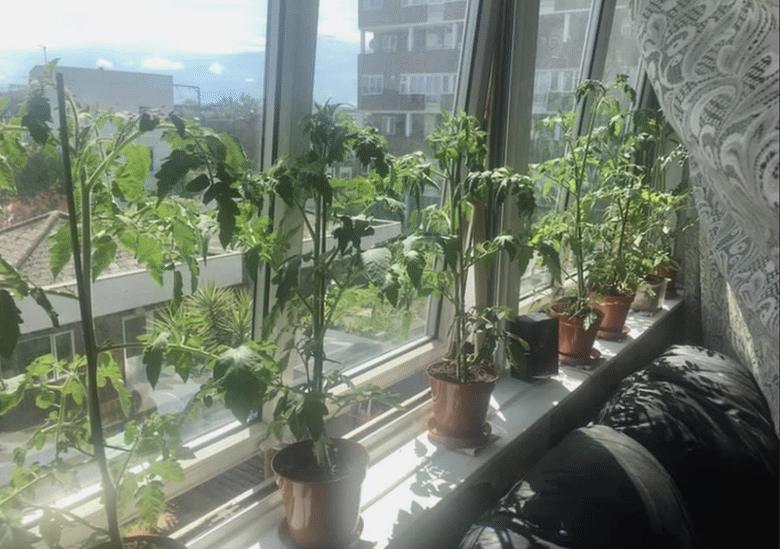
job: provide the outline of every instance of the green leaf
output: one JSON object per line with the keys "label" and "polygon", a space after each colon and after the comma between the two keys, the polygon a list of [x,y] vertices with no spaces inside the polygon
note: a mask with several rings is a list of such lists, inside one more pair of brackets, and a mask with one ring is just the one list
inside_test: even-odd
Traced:
{"label": "green leaf", "polygon": [[55,547],[59,545],[63,527],[62,520],[60,516],[48,510],[43,511],[43,515],[38,523],[38,531],[40,532],[44,542],[50,547]]}
{"label": "green leaf", "polygon": [[195,193],[201,192],[207,188],[211,183],[211,182],[207,174],[200,174],[190,181],[187,184],[185,188],[188,192]]}
{"label": "green leaf", "polygon": [[0,356],[10,358],[16,346],[20,333],[20,326],[23,321],[21,317],[21,312],[16,306],[14,299],[7,290],[0,289]]}
{"label": "green leaf", "polygon": [[165,197],[173,188],[190,170],[201,167],[204,163],[203,159],[197,155],[186,152],[182,150],[176,149],[164,160],[159,171],[154,175],[157,179],[158,197]]}
{"label": "green leaf", "polygon": [[313,440],[319,439],[325,432],[325,428],[324,419],[328,412],[327,408],[319,395],[305,394],[303,405],[301,409],[301,418],[306,429]]}
{"label": "green leaf", "polygon": [[125,417],[129,416],[130,408],[130,397],[125,384],[122,372],[112,352],[105,352],[100,354],[98,362],[97,377],[99,386],[105,386],[108,381],[117,393],[121,409]]}
{"label": "green leaf", "polygon": [[117,250],[117,245],[111,236],[104,234],[93,239],[92,246],[92,280],[95,281],[101,273],[107,269],[113,263]]}
{"label": "green leaf", "polygon": [[167,116],[176,129],[177,132],[180,137],[184,138],[186,134],[185,133],[186,128],[185,121],[176,114],[172,112]]}
{"label": "green leaf", "polygon": [[141,132],[148,132],[153,130],[159,125],[160,121],[159,117],[156,115],[145,111],[141,113],[139,121],[139,128]]}
{"label": "green leaf", "polygon": [[26,114],[22,117],[21,122],[22,126],[26,127],[34,141],[39,144],[44,144],[49,138],[51,130],[48,124],[51,120],[51,109],[49,101],[43,94],[43,90],[36,90],[30,97],[25,106]]}
{"label": "green leaf", "polygon": [[163,358],[167,348],[170,335],[168,332],[161,332],[151,344],[145,348],[143,353],[142,362],[145,366],[147,379],[154,389],[159,379],[161,373]]}
{"label": "green leaf", "polygon": [[182,299],[183,295],[183,277],[181,272],[177,270],[173,271],[173,302],[174,308],[178,307]]}
{"label": "green leaf", "polygon": [[158,481],[152,481],[138,488],[136,495],[136,508],[138,512],[139,518],[144,524],[150,527],[156,527],[160,516],[166,511],[165,496],[162,488],[163,484]]}
{"label": "green leaf", "polygon": [[181,466],[178,462],[167,460],[153,461],[149,467],[148,472],[159,477],[165,482],[181,482],[184,478],[184,472]]}
{"label": "green leaf", "polygon": [[72,249],[70,233],[68,224],[64,223],[58,229],[49,239],[50,243],[50,266],[53,278],[57,278],[65,266],[70,260],[72,256]]}
{"label": "green leaf", "polygon": [[391,252],[386,248],[372,248],[361,253],[361,259],[367,278],[376,286],[380,288],[385,284],[386,275],[390,264],[391,256]]}
{"label": "green leaf", "polygon": [[250,413],[259,409],[262,405],[264,396],[267,386],[253,373],[253,367],[258,361],[258,356],[248,347],[244,345],[237,348],[229,349],[222,354],[214,370],[214,378],[220,381],[224,394],[225,405],[239,421],[246,422]]}
{"label": "green leaf", "polygon": [[219,138],[213,135],[206,135],[204,139],[208,148],[210,153],[215,157],[218,162],[223,162],[226,157],[226,147]]}
{"label": "green leaf", "polygon": [[123,150],[124,162],[117,170],[114,179],[114,184],[123,197],[129,201],[139,201],[145,198],[146,195],[145,184],[151,170],[151,154],[148,146],[139,144],[129,144]]}
{"label": "green leaf", "polygon": [[217,220],[219,224],[219,239],[222,246],[226,249],[232,240],[236,225],[236,219],[239,213],[239,208],[232,198],[226,197],[217,197],[217,203],[218,207]]}

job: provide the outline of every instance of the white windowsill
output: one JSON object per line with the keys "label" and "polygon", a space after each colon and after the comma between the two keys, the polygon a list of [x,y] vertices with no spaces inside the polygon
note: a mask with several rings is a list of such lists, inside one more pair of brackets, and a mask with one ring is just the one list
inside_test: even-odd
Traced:
{"label": "white windowsill", "polygon": [[[361,441],[369,450],[372,460],[362,490],[363,539],[376,544],[376,548],[385,547],[390,540],[400,512],[413,513],[413,509],[431,509],[464,483],[473,481],[507,445],[543,418],[564,399],[571,395],[592,373],[609,367],[616,355],[638,345],[648,329],[680,305],[680,299],[667,299],[664,309],[652,317],[631,314],[628,321],[631,331],[623,342],[597,341],[596,347],[602,354],[603,361],[595,371],[562,366],[558,375],[529,383],[506,377],[498,382],[492,398],[490,421],[494,433],[501,436],[495,443],[472,456],[465,453],[439,449],[427,439],[426,424],[429,414],[429,402],[404,414],[400,419],[380,429]],[[209,530],[186,542],[190,549],[285,549],[278,536],[277,530],[284,517],[279,494],[273,493],[265,499],[249,503]],[[427,471],[427,490],[420,490],[420,481],[416,472]],[[225,508],[235,507],[237,502],[230,502]]]}

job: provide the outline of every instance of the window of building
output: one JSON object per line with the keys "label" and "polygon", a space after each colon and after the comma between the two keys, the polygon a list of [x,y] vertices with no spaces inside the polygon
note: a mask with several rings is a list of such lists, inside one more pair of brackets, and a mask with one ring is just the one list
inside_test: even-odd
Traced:
{"label": "window of building", "polygon": [[[136,314],[138,315],[127,316],[122,319],[123,333],[123,343],[130,344],[139,342],[139,336],[147,334],[148,317],[144,314]],[[142,355],[142,349],[130,347],[124,350],[125,360]]]}
{"label": "window of building", "polygon": [[380,9],[384,7],[384,0],[362,0],[362,8],[370,10],[376,9]]}
{"label": "window of building", "polygon": [[421,94],[432,95],[451,94],[455,92],[456,79],[457,77],[456,72],[451,74],[401,74],[399,78],[399,93],[404,94]]}
{"label": "window of building", "polygon": [[451,25],[439,25],[425,28],[425,46],[427,50],[453,49],[460,46],[460,34],[458,31],[458,25],[455,24]]}
{"label": "window of building", "polygon": [[380,36],[380,47],[381,51],[386,52],[396,52],[398,49],[398,34],[385,34]]}
{"label": "window of building", "polygon": [[[68,360],[72,358],[74,353],[74,335],[72,330],[56,331],[50,333],[28,337],[22,337],[18,342],[12,357],[7,360],[3,359],[0,363],[0,369],[3,379],[9,379],[23,373],[28,365],[36,359],[45,355],[51,355],[57,360]],[[49,379],[57,379],[53,374]]]}
{"label": "window of building", "polygon": [[373,75],[365,75],[361,77],[361,94],[366,95],[382,95],[384,88],[384,76],[380,74],[375,74]]}

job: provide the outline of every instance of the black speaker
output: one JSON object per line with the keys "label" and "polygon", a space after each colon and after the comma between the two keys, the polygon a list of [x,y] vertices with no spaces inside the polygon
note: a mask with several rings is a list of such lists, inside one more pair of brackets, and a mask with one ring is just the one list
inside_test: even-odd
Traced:
{"label": "black speaker", "polygon": [[523,380],[529,380],[534,377],[558,374],[558,320],[544,313],[532,313],[525,315],[520,315],[508,323],[508,330],[515,335],[526,341],[529,347],[526,353],[526,363],[524,367],[513,365],[511,371],[511,376]]}

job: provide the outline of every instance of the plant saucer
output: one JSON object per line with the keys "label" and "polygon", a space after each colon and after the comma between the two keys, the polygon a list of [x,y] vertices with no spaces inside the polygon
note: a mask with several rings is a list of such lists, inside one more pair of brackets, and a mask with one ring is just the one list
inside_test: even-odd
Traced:
{"label": "plant saucer", "polygon": [[597,337],[601,339],[613,341],[619,341],[625,338],[630,332],[630,328],[628,325],[624,325],[622,329],[618,332],[602,330],[598,330]]}
{"label": "plant saucer", "polygon": [[592,366],[601,358],[601,354],[599,350],[593,347],[589,356],[586,358],[559,353],[559,362],[564,365],[571,366]]}
{"label": "plant saucer", "polygon": [[[351,541],[346,545],[340,547],[326,548],[329,549],[362,549],[373,546],[360,539],[360,536],[363,530],[364,525],[362,517],[359,517],[357,525]],[[307,549],[297,544],[291,538],[286,520],[282,520],[278,530],[279,537],[285,549]]]}
{"label": "plant saucer", "polygon": [[432,416],[428,422],[428,439],[435,445],[444,447],[450,449],[478,449],[489,445],[495,438],[491,436],[492,430],[491,426],[487,421],[483,424],[481,433],[470,437],[464,437],[452,436],[442,432],[438,429],[434,418]]}

